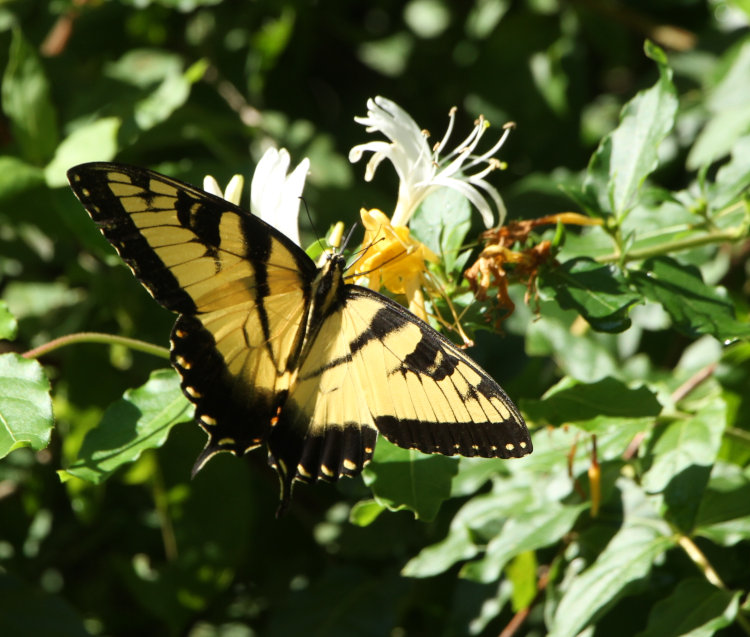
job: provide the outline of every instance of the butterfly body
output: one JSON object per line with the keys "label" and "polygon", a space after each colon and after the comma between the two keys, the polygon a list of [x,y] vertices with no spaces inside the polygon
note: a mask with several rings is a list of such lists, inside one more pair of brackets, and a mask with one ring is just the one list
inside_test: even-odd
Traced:
{"label": "butterfly body", "polygon": [[496,382],[447,339],[392,300],[366,288],[346,283],[344,255],[330,254],[320,268],[292,241],[251,213],[196,188],[145,169],[105,163],[77,165],[68,172],[72,188],[99,227],[157,302],[179,315],[171,335],[171,362],[180,375],[183,392],[195,405],[195,418],[208,435],[208,443],[196,462],[195,472],[215,453],[226,450],[240,456],[264,444],[282,482],[282,506],[288,502],[293,481],[333,480],[358,474],[372,456],[378,432],[397,445],[430,453],[504,458],[525,456],[533,449],[522,415]]}

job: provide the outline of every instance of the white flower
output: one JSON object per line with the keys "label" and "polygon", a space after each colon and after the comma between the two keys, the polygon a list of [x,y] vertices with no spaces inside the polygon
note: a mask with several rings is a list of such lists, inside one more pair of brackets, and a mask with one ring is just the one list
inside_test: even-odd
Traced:
{"label": "white flower", "polygon": [[290,155],[286,149],[268,148],[256,167],[251,184],[251,211],[291,239],[300,246],[298,222],[300,199],[310,164],[309,158],[304,158],[291,173],[287,175],[290,164]]}
{"label": "white flower", "polygon": [[240,205],[241,194],[244,184],[244,177],[239,174],[235,174],[230,180],[224,192],[223,193],[217,181],[213,176],[209,175],[204,177],[203,186],[203,190],[211,194],[221,197],[235,205]]}
{"label": "white flower", "polygon": [[[397,205],[391,220],[393,226],[406,225],[414,211],[429,194],[440,187],[447,187],[459,191],[478,209],[487,228],[494,225],[494,213],[486,198],[491,198],[502,225],[506,213],[505,207],[497,190],[483,178],[502,164],[492,156],[502,147],[513,125],[505,125],[503,135],[490,150],[478,156],[472,155],[489,124],[481,115],[472,131],[465,140],[443,158],[438,157],[447,144],[455,122],[455,108],[451,109],[448,128],[442,140],[431,150],[427,142],[428,133],[420,129],[407,112],[390,100],[379,96],[368,100],[368,116],[355,117],[355,121],[366,126],[369,132],[380,131],[391,141],[374,141],[352,147],[348,159],[353,163],[358,161],[366,150],[373,153],[366,167],[365,180],[370,181],[381,162],[387,158],[392,162],[399,178],[399,189]],[[473,169],[478,169],[472,175],[468,172]]]}
{"label": "white flower", "polygon": [[[310,163],[308,158],[303,159],[291,173],[287,175],[290,165],[290,155],[286,149],[269,148],[258,163],[252,177],[251,188],[251,212],[281,232],[300,246],[298,225],[299,205]],[[208,175],[204,180],[204,190],[239,205],[240,196],[244,181],[241,175],[235,175],[230,181],[224,194],[215,179]]]}

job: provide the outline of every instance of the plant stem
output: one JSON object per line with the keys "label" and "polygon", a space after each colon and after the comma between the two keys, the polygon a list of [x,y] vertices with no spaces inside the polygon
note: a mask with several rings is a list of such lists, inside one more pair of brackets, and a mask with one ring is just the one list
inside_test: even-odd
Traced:
{"label": "plant stem", "polygon": [[[685,535],[679,533],[678,538],[678,543],[702,572],[708,581],[713,585],[722,590],[728,591],[729,590],[723,582],[718,574],[702,552],[692,539]],[[750,623],[740,608],[735,617],[736,622],[746,635],[750,635]]]}
{"label": "plant stem", "polygon": [[169,352],[166,348],[158,346],[135,339],[102,333],[90,332],[81,332],[60,337],[24,353],[22,356],[28,359],[34,359],[46,354],[57,349],[68,345],[80,343],[103,343],[111,345],[119,345],[149,354],[167,359],[169,359]]}
{"label": "plant stem", "polygon": [[153,495],[164,547],[165,555],[168,562],[175,562],[179,557],[176,537],[171,517],[169,511],[168,499],[162,472],[157,460],[154,456],[154,467],[152,483]]}
{"label": "plant stem", "polygon": [[621,260],[625,262],[644,260],[650,257],[662,255],[711,244],[737,240],[743,237],[743,232],[734,228],[725,230],[715,231],[702,235],[669,241],[652,247],[630,250],[624,256],[618,253],[596,257],[596,261],[603,264],[620,262]]}
{"label": "plant stem", "polygon": [[718,574],[705,556],[692,539],[685,535],[680,534],[678,538],[678,543],[703,573],[707,580],[713,585],[723,590],[728,590]]}

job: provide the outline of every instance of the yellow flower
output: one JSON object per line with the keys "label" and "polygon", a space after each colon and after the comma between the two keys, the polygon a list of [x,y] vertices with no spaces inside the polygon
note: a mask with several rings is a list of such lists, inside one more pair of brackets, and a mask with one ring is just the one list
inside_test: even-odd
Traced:
{"label": "yellow flower", "polygon": [[438,257],[426,246],[411,236],[407,226],[393,226],[389,218],[381,211],[376,209],[368,210],[362,209],[360,214],[366,231],[362,245],[364,252],[353,267],[351,275],[357,277],[357,283],[365,285],[376,291],[384,288],[397,295],[404,295],[408,301],[409,310],[424,320],[428,320],[422,288],[433,288],[426,266],[427,262],[438,263]]}

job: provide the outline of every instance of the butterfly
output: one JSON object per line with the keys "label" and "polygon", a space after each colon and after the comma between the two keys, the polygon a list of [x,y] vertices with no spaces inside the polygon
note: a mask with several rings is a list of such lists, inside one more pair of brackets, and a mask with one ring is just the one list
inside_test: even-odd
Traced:
{"label": "butterfly", "polygon": [[98,227],[157,302],[178,315],[171,336],[171,362],[181,378],[182,391],[195,406],[195,418],[209,438],[194,466],[194,474],[216,453],[226,451],[240,456],[265,444],[270,464],[278,471],[281,484],[281,509],[287,507],[294,482],[334,481],[343,476],[356,476],[372,457],[378,433],[399,446],[427,453],[505,458],[526,456],[533,447],[522,415],[500,386],[453,343],[394,301],[372,290],[346,282],[346,260],[342,254],[329,254],[320,268],[290,239],[248,211],[190,185],[143,168],[98,162],[78,165],[67,172],[71,187]]}

